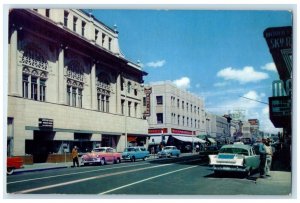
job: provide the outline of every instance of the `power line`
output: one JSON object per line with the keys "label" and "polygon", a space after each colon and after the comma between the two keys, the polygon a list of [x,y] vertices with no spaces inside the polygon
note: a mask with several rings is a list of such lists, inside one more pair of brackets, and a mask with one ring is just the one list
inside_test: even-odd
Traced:
{"label": "power line", "polygon": [[254,101],[265,104],[270,105],[268,103],[257,100],[249,98],[242,96],[238,96],[242,98],[243,98]]}

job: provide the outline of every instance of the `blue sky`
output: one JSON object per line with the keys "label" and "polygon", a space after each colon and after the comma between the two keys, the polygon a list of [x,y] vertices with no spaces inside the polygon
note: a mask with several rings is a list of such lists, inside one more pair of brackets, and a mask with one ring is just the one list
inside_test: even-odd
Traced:
{"label": "blue sky", "polygon": [[230,110],[241,109],[245,110],[246,118],[256,118],[260,120],[261,128],[268,132],[278,132],[269,120],[268,105],[241,98],[241,96],[261,101],[268,102],[268,97],[272,95],[271,87],[272,81],[279,78],[266,42],[263,36],[263,31],[269,27],[292,26],[292,14],[287,11],[269,11],[247,10],[242,11],[226,10],[126,10],[92,10],[93,15],[108,26],[113,27],[116,23],[119,34],[119,45],[126,58],[134,62],[140,61],[145,71],[150,74],[145,78],[145,83],[170,80],[175,83],[178,87],[183,88],[203,98],[207,112],[223,115]]}

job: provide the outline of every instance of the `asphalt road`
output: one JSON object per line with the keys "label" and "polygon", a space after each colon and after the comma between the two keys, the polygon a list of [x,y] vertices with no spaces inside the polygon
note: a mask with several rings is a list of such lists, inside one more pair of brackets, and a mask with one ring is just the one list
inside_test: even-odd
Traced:
{"label": "asphalt road", "polygon": [[230,174],[222,177],[215,177],[212,170],[205,161],[200,160],[198,156],[188,156],[186,157],[159,159],[155,160],[131,162],[123,162],[119,164],[100,166],[91,166],[75,168],[68,168],[19,174],[7,177],[7,193],[14,194],[78,194],[107,195],[115,194],[122,195],[288,195],[291,190],[291,184],[288,176],[281,181],[274,183],[271,178],[265,180],[257,179],[255,174],[249,178],[245,178],[234,174]]}

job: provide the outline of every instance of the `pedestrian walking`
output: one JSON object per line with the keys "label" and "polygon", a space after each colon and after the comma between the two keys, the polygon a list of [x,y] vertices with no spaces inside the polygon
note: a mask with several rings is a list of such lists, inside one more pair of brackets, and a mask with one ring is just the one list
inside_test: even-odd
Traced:
{"label": "pedestrian walking", "polygon": [[266,146],[265,144],[266,154],[266,161],[265,172],[266,176],[270,176],[270,173],[272,161],[273,152],[271,144],[271,140],[268,138],[267,137]]}
{"label": "pedestrian walking", "polygon": [[259,142],[258,147],[259,145],[260,162],[259,170],[260,172],[260,177],[263,178],[265,177],[266,156],[265,140],[266,139],[258,139],[257,141]]}
{"label": "pedestrian walking", "polygon": [[72,149],[72,155],[73,163],[73,167],[75,167],[75,162],[78,168],[79,166],[78,155],[78,151],[77,146],[73,146],[75,147]]}

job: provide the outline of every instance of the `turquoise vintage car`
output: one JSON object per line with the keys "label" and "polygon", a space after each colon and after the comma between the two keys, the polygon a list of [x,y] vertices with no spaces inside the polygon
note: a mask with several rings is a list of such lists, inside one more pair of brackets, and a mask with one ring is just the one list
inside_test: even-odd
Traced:
{"label": "turquoise vintage car", "polygon": [[174,146],[166,146],[159,152],[157,153],[159,154],[157,154],[159,158],[164,157],[169,157],[174,156],[179,157],[181,153],[180,150],[179,150]]}
{"label": "turquoise vintage car", "polygon": [[122,159],[126,160],[130,160],[134,162],[137,160],[135,159],[141,159],[146,160],[150,155],[148,154],[150,154],[148,150],[145,149],[147,148],[141,147],[127,147],[122,154]]}
{"label": "turquoise vintage car", "polygon": [[213,168],[215,175],[219,175],[223,172],[229,171],[234,172],[238,172],[243,173],[248,176],[253,172],[253,171],[258,169],[260,164],[260,157],[259,155],[255,153],[255,151],[252,146],[248,145],[238,144],[235,144],[231,145],[225,145],[220,149],[218,154],[216,155],[209,155],[210,163],[210,164]]}

